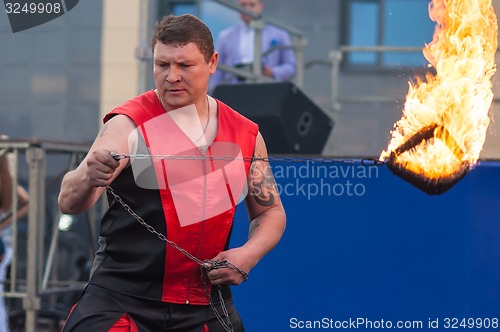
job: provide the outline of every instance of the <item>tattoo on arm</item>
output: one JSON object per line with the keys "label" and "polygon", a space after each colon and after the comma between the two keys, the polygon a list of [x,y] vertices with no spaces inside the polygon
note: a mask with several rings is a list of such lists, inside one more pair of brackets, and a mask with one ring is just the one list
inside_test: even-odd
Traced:
{"label": "tattoo on arm", "polygon": [[268,164],[264,164],[259,161],[255,163],[251,166],[252,185],[253,189],[252,194],[255,200],[258,204],[262,206],[269,207],[274,206],[276,201],[277,191],[276,184],[270,168]]}

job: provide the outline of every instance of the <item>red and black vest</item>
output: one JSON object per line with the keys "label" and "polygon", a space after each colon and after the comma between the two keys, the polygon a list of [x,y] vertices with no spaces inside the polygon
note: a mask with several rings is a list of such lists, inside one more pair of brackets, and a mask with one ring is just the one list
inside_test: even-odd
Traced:
{"label": "red and black vest", "polygon": [[[157,231],[200,260],[211,259],[228,247],[236,206],[245,194],[241,182],[245,182],[251,163],[245,158],[226,158],[253,156],[258,129],[257,125],[218,100],[218,129],[216,137],[204,155],[175,124],[165,111],[154,91],[148,91],[108,113],[104,119],[105,123],[114,115],[122,114],[131,118],[137,126],[138,150],[129,153],[145,153],[151,155],[175,155],[180,158],[153,158],[142,163],[131,160],[131,164],[124,169],[110,186],[134,212]],[[174,303],[208,305],[199,265],[149,231],[108,194],[110,205],[102,219],[100,229],[99,246],[92,270],[90,283],[128,295]],[[203,156],[224,158],[198,158]]]}

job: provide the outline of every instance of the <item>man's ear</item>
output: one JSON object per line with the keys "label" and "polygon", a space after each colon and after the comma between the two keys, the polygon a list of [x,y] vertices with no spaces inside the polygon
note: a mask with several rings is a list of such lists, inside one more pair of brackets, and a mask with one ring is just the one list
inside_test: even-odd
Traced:
{"label": "man's ear", "polygon": [[214,74],[216,70],[218,61],[218,52],[214,52],[214,53],[211,58],[209,62],[210,74]]}

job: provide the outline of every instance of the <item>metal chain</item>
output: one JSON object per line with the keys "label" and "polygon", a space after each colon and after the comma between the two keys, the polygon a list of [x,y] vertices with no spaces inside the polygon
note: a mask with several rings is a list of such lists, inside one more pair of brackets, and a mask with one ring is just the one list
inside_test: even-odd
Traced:
{"label": "metal chain", "polygon": [[[106,189],[122,207],[150,232],[158,237],[162,241],[167,243],[200,266],[201,276],[205,294],[216,317],[227,332],[233,332],[234,330],[222,295],[221,286],[217,286],[218,293],[223,314],[221,315],[213,302],[208,290],[208,286],[205,277],[206,272],[217,269],[228,268],[235,270],[243,276],[245,282],[248,280],[248,274],[227,259],[221,260],[201,260],[184,249],[171,240],[167,239],[165,235],[157,231],[153,226],[149,224],[141,217],[117,194],[114,191],[109,185]],[[227,323],[224,319],[224,316],[227,320]]]}
{"label": "metal chain", "polygon": [[[166,238],[166,236],[158,231],[141,217],[134,212],[132,208],[122,200],[120,196],[116,194],[109,185],[106,189],[123,208],[151,233],[155,235],[162,241],[167,243],[200,266],[201,278],[205,294],[216,317],[220,323],[227,332],[234,332],[234,331],[222,294],[221,286],[217,284],[217,291],[219,296],[222,313],[222,315],[216,307],[209,292],[206,277],[206,272],[216,269],[225,268],[230,268],[243,275],[244,281],[248,281],[248,274],[226,259],[217,261],[213,260],[206,260],[202,261],[172,241]],[[266,162],[305,163],[309,162],[313,163],[332,164],[336,163],[345,164],[378,165],[384,165],[385,161],[374,159],[363,158],[359,159],[325,158],[284,157],[263,157],[245,156],[241,157],[221,156],[180,155],[167,154],[163,155],[135,154],[110,154],[115,160],[128,159],[155,159],[178,160],[199,160],[222,161],[228,161],[241,160],[245,162],[263,161]]]}
{"label": "metal chain", "polygon": [[[222,311],[221,315],[213,302],[211,298],[211,294],[209,294],[208,288],[206,280],[206,274],[204,269],[202,265],[200,265],[201,278],[204,290],[206,296],[209,300],[209,303],[217,319],[223,327],[227,332],[234,332],[234,329],[228,313],[222,293],[222,287],[219,285],[217,285],[217,290]],[[227,320],[227,323],[225,319],[224,321],[225,316]],[[224,261],[229,262],[228,260],[224,260]]]}
{"label": "metal chain", "polygon": [[323,158],[287,157],[279,157],[273,156],[263,157],[245,156],[241,157],[221,156],[211,156],[189,155],[180,155],[168,154],[160,155],[138,154],[112,154],[112,157],[117,160],[126,159],[139,159],[137,160],[152,159],[179,160],[199,160],[222,161],[242,160],[246,162],[260,161],[269,162],[304,163],[310,162],[315,163],[331,164],[335,163],[348,164],[377,165],[382,165],[386,163],[385,161],[367,158],[354,159],[340,158]]}

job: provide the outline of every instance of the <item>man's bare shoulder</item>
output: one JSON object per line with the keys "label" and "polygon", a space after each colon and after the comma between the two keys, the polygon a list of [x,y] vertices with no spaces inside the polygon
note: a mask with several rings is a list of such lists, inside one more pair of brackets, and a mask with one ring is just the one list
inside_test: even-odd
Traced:
{"label": "man's bare shoulder", "polygon": [[121,114],[117,114],[110,118],[101,128],[99,132],[98,137],[102,138],[103,137],[112,134],[118,134],[122,135],[125,134],[129,134],[137,128],[133,120],[129,117]]}

